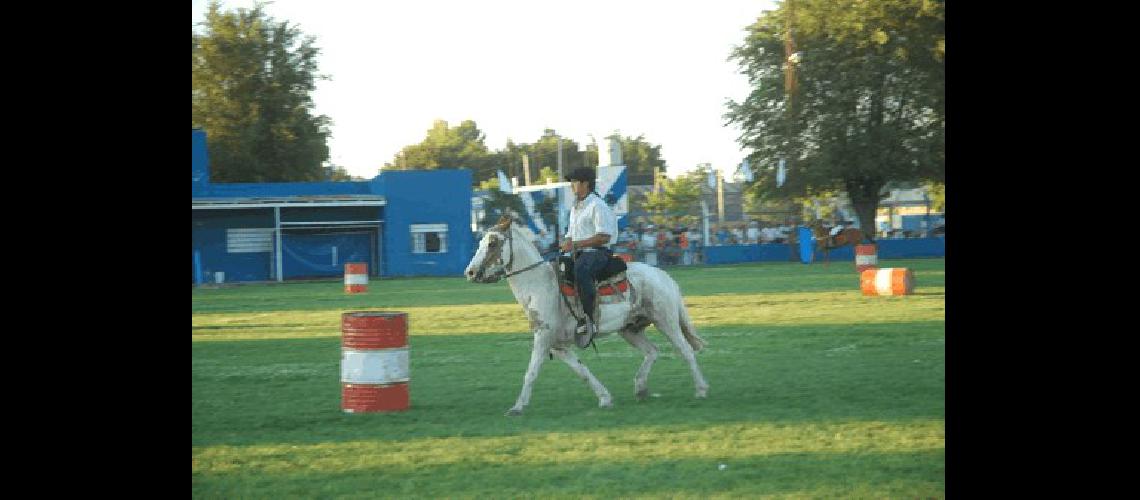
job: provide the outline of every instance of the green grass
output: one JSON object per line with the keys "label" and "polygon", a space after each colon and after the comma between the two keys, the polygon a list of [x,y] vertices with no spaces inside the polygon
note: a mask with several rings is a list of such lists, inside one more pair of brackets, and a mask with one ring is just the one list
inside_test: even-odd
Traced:
{"label": "green grass", "polygon": [[[828,266],[777,263],[668,269],[680,285],[697,327],[710,346],[697,357],[711,386],[707,400],[695,400],[690,373],[654,327],[647,334],[663,351],[650,376],[651,399],[637,403],[632,384],[641,354],[616,336],[599,341],[598,352],[579,351],[582,360],[613,393],[615,408],[602,411],[591,391],[559,361],[545,363],[524,417],[503,417],[518,395],[530,350],[526,319],[504,283],[480,286],[453,277],[370,281],[368,294],[346,296],[339,280],[194,290],[192,301],[192,478],[195,497],[450,498],[584,497],[727,498],[943,497],[945,460],[944,259],[884,260],[880,266],[912,268],[917,278],[916,294],[902,297],[862,297],[852,262]],[[405,412],[347,415],[340,411],[339,313],[352,310],[408,311],[411,355],[411,409]]]}

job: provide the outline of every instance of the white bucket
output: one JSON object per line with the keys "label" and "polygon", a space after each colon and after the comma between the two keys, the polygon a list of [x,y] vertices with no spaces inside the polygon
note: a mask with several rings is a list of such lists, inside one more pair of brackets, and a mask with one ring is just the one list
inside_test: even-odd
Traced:
{"label": "white bucket", "polygon": [[221,284],[224,282],[225,278],[225,273],[223,272],[215,272],[214,275],[216,284]]}

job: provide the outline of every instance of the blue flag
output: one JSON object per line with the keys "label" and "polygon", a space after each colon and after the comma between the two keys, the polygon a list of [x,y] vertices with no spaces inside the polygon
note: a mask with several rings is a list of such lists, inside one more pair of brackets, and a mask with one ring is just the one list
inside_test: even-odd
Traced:
{"label": "blue flag", "polygon": [[497,173],[499,182],[499,187],[500,191],[508,194],[512,194],[513,190],[512,185],[504,173],[500,169]]}

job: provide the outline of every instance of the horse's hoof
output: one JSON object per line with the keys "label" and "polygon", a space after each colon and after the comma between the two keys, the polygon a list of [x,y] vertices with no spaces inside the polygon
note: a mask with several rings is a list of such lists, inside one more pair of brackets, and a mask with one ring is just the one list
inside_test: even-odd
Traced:
{"label": "horse's hoof", "polygon": [[606,409],[611,409],[613,408],[613,404],[611,400],[607,400],[605,401],[600,401],[599,404],[599,408]]}
{"label": "horse's hoof", "polygon": [[518,408],[510,408],[505,414],[505,416],[521,416],[522,414],[522,410]]}
{"label": "horse's hoof", "polygon": [[640,401],[644,401],[648,398],[649,394],[648,389],[646,388],[636,392],[636,398]]}
{"label": "horse's hoof", "polygon": [[698,390],[694,396],[698,399],[706,399],[707,397],[707,388],[699,390]]}

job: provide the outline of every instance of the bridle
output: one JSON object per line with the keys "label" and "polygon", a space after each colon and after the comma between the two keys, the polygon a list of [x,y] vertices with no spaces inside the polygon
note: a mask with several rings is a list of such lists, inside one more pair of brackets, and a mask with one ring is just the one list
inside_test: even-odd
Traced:
{"label": "bridle", "polygon": [[[484,278],[486,280],[494,280],[492,282],[511,277],[533,269],[548,262],[546,259],[549,255],[557,255],[557,251],[542,255],[542,259],[535,263],[516,271],[511,271],[514,256],[513,243],[513,233],[508,224],[507,227],[500,230],[506,233],[505,239],[510,255],[506,264],[502,264],[501,247],[499,250],[499,255],[497,260],[500,264],[495,273]],[[484,268],[486,265],[486,261],[484,261]]]}

